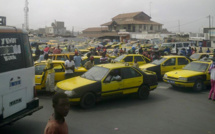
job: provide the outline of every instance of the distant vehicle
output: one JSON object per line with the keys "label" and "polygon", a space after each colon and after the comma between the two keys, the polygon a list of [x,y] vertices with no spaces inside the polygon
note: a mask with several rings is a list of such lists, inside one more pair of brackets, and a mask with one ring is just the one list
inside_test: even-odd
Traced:
{"label": "distant vehicle", "polygon": [[214,53],[195,53],[191,55],[190,58],[191,59],[194,61],[202,59],[202,58],[207,56],[208,54],[209,58],[211,56],[212,58],[213,54]]}
{"label": "distant vehicle", "polygon": [[116,63],[120,62],[123,63],[125,62],[129,64],[129,65],[133,65],[135,59],[136,59],[138,64],[141,65],[151,62],[152,61],[148,58],[142,55],[138,54],[124,54],[114,59],[113,62]]}
{"label": "distant vehicle", "polygon": [[[45,81],[46,83],[47,76],[47,72],[44,71],[44,70],[46,67],[47,66],[46,61],[42,61],[40,62],[35,62],[35,84],[36,84],[35,86],[36,90],[44,90],[46,86]],[[55,72],[55,82],[58,82],[65,79],[65,67],[64,63],[66,62],[59,60],[53,60],[52,62]],[[81,75],[87,71],[84,67],[77,67],[79,68],[75,68],[74,76],[77,76]]]}
{"label": "distant vehicle", "polygon": [[35,97],[34,78],[34,68],[31,50],[29,42],[28,33],[14,27],[0,26],[0,65],[0,104],[0,127],[7,125],[33,113],[41,109],[43,107],[39,105],[39,99]]}
{"label": "distant vehicle", "polygon": [[157,79],[155,73],[148,72],[144,72],[136,68],[120,63],[113,64],[112,62],[108,64],[103,64],[95,66],[82,75],[77,77],[71,78],[57,83],[55,90],[58,92],[63,92],[67,94],[70,98],[70,102],[74,104],[80,104],[84,108],[89,108],[95,105],[95,102],[101,99],[112,96],[124,95],[131,94],[136,94],[141,99],[147,99],[151,91],[156,88],[158,84]]}
{"label": "distant vehicle", "polygon": [[152,62],[138,67],[143,70],[147,70],[152,71],[156,73],[158,78],[162,78],[163,75],[167,72],[174,70],[180,69],[182,68],[189,63],[190,63],[190,60],[184,56],[172,55],[173,56],[169,55],[171,56],[164,56],[157,60],[155,60]]}
{"label": "distant vehicle", "polygon": [[182,69],[168,72],[165,74],[163,78],[164,82],[171,84],[174,87],[192,87],[194,90],[199,91],[204,89],[205,85],[208,86],[210,85],[210,75],[208,70],[212,62],[213,61],[193,61],[187,65]]}

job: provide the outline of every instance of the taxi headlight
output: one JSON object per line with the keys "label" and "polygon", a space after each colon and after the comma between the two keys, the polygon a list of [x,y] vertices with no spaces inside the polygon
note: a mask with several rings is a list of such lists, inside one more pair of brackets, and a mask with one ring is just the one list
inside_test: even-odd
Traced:
{"label": "taxi headlight", "polygon": [[167,74],[164,74],[163,78],[167,78]]}
{"label": "taxi headlight", "polygon": [[178,81],[179,80],[184,81],[187,81],[187,78],[183,77],[179,77]]}
{"label": "taxi headlight", "polygon": [[69,97],[70,97],[76,93],[73,91],[65,91],[64,93]]}

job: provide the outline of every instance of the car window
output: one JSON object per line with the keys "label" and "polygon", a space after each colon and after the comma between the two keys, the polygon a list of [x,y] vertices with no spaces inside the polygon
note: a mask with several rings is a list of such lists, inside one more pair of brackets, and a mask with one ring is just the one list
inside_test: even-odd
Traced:
{"label": "car window", "polygon": [[135,56],[134,58],[138,61],[136,62],[140,62],[144,61],[142,57],[140,56]]}
{"label": "car window", "polygon": [[61,56],[57,56],[57,60],[63,60],[64,61],[68,59],[63,55]]}
{"label": "car window", "polygon": [[189,43],[183,43],[184,47],[188,47],[189,45]]}
{"label": "car window", "polygon": [[128,68],[122,68],[122,79],[125,79],[137,77],[141,76],[141,74],[132,68],[130,67]]}
{"label": "car window", "polygon": [[124,58],[124,61],[127,62],[132,62],[133,60],[133,56],[126,56],[128,57]]}
{"label": "car window", "polygon": [[200,59],[207,56],[205,55],[207,54],[202,54],[200,57]]}
{"label": "car window", "polygon": [[100,64],[100,59],[99,58],[95,58],[94,61],[94,65]]}
{"label": "car window", "polygon": [[164,63],[165,66],[170,66],[175,65],[176,61],[176,58],[172,58],[170,59],[169,59],[166,61]]}
{"label": "car window", "polygon": [[57,63],[53,63],[53,65],[55,72],[65,72],[64,68],[63,68],[62,64]]}
{"label": "car window", "polygon": [[114,69],[112,70],[111,70],[105,79],[105,81],[109,82],[114,81],[115,81],[119,78],[121,78],[121,70],[119,69]]}
{"label": "car window", "polygon": [[46,64],[41,64],[43,65],[36,65],[35,68],[35,75],[42,75],[42,73],[43,73],[46,66]]}
{"label": "car window", "polygon": [[178,58],[178,65],[184,65],[188,64],[188,60],[185,58]]}
{"label": "car window", "polygon": [[178,47],[182,47],[182,44],[180,43],[175,45]]}

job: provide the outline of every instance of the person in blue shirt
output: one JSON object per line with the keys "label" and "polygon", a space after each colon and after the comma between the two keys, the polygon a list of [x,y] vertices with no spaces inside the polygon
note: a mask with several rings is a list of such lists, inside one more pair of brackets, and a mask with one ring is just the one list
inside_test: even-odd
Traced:
{"label": "person in blue shirt", "polygon": [[208,48],[209,49],[205,52],[210,53],[211,53],[210,49]]}
{"label": "person in blue shirt", "polygon": [[181,55],[186,56],[186,53],[185,48],[182,48],[180,54]]}
{"label": "person in blue shirt", "polygon": [[75,64],[75,67],[80,67],[81,65],[81,60],[82,60],[80,55],[78,55],[78,52],[75,52],[74,60]]}

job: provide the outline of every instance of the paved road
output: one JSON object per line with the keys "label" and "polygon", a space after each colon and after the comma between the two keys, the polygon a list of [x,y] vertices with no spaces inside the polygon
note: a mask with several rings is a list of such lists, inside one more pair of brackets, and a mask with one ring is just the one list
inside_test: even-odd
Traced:
{"label": "paved road", "polygon": [[[170,85],[160,82],[158,87],[155,91],[151,92],[149,99],[142,101],[132,97],[128,97],[117,99],[100,102],[93,108],[88,110],[84,110],[76,106],[71,108],[70,112],[66,119],[69,126],[69,132],[72,134],[143,134],[215,134],[215,102],[207,100],[209,90],[204,91],[199,93],[191,91],[188,89],[173,89]],[[39,96],[41,104],[45,107],[38,112],[15,123],[14,125],[5,127],[0,130],[0,134],[42,134],[47,121],[52,112],[51,97],[45,96]],[[118,127],[118,130],[114,129]]]}

